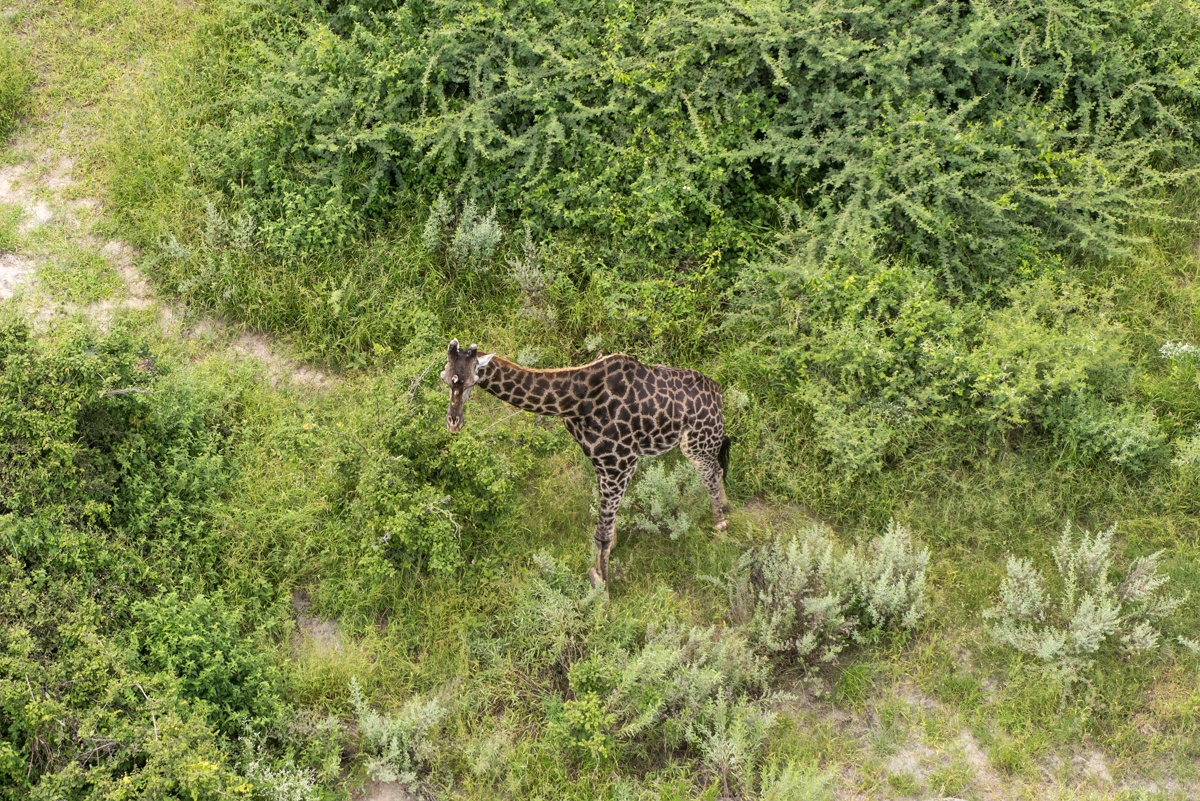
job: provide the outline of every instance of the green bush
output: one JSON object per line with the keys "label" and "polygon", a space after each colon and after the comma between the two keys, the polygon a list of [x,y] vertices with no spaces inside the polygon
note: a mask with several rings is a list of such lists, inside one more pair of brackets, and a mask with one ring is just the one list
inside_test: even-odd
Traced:
{"label": "green bush", "polygon": [[1103,459],[1133,471],[1145,471],[1165,463],[1169,455],[1168,438],[1152,409],[1139,408],[1134,404],[1127,402],[1115,407],[1099,399],[1074,394],[1061,399],[1059,407],[1048,411],[1046,421],[1056,439],[1071,453],[1085,460]]}
{"label": "green bush", "polygon": [[[769,400],[821,454],[830,470],[852,479],[879,473],[934,437],[1016,443],[1016,433],[1056,436],[1076,454],[1141,470],[1158,463],[1153,426],[1122,411],[1101,421],[1087,411],[1132,403],[1124,331],[1107,295],[1070,279],[1086,255],[1112,257],[1133,243],[1128,220],[1156,214],[1154,186],[1190,175],[1200,123],[1194,78],[1200,20],[1186,4],[1108,0],[1038,3],[889,2],[853,13],[809,4],[746,10],[704,0],[666,0],[594,14],[574,7],[501,4],[484,13],[462,0],[365,5],[234,3],[199,39],[200,86],[209,103],[187,100],[175,154],[193,211],[131,216],[162,280],[194,299],[292,336],[305,348],[340,362],[369,363],[446,327],[503,330],[531,355],[560,364],[582,357],[578,343],[599,342],[653,359],[697,364],[717,353],[755,399]],[[524,223],[527,247],[498,237]],[[150,145],[122,140],[119,151],[149,154]],[[1065,410],[1062,400],[1074,393],[1088,401]]]}
{"label": "green bush", "polygon": [[881,252],[911,252],[950,281],[978,287],[1009,275],[1035,242],[1064,242],[1105,255],[1123,249],[1120,221],[1145,210],[1136,189],[1171,180],[1162,166],[1183,153],[1200,131],[1193,82],[1197,20],[1173,2],[1133,5],[1124,0],[1042,3],[887,3],[854,12],[805,3],[761,10],[696,0],[617,6],[503,4],[483,10],[461,0],[441,0],[370,10],[354,4],[248,5],[234,11],[221,35],[239,44],[233,90],[196,131],[197,172],[208,185],[231,193],[256,220],[265,244],[283,254],[341,245],[349,236],[386,224],[406,190],[490,196],[508,216],[527,215],[545,226],[593,232],[664,253],[679,246],[699,253],[740,241],[747,223],[787,207],[816,262],[869,238]]}
{"label": "green bush", "polygon": [[1094,395],[1104,390],[1127,370],[1128,358],[1122,347],[1124,328],[1114,317],[1110,294],[1090,290],[1076,281],[1042,274],[1008,291],[1006,306],[989,313],[983,322],[977,346],[964,358],[971,394],[984,400],[980,409],[983,419],[1002,430],[1032,421],[1044,422],[1051,413],[1059,413],[1059,400],[1070,394]]}
{"label": "green bush", "polygon": [[[1153,461],[1158,445],[1152,428],[1125,415],[1094,431],[1082,416],[1104,396],[1121,393],[1129,370],[1124,328],[1115,318],[1111,293],[1090,289],[1066,277],[1061,263],[1053,259],[1030,268],[1024,280],[987,302],[955,302],[938,289],[933,276],[916,265],[886,261],[847,262],[813,269],[793,260],[745,274],[739,312],[728,325],[732,332],[752,334],[760,343],[754,351],[769,384],[811,411],[813,439],[834,469],[852,477],[877,472],[892,458],[900,457],[920,435],[930,432],[966,431],[986,435],[1033,427],[1071,433],[1093,450],[1127,464]],[[1071,395],[1086,399],[1083,405],[1063,404]]]}
{"label": "green bush", "polygon": [[[0,799],[59,798],[71,801],[157,797],[208,797],[245,784],[225,757],[222,739],[211,721],[221,707],[190,701],[181,691],[198,678],[219,694],[231,689],[211,680],[224,676],[235,661],[269,665],[270,656],[238,638],[238,631],[225,632],[218,647],[209,631],[190,629],[182,642],[176,625],[159,640],[157,627],[138,628],[146,583],[164,580],[119,534],[106,539],[102,533],[73,531],[32,520],[0,515],[0,701],[0,775],[7,770],[12,781],[0,781]],[[29,546],[31,533],[41,526],[49,558],[40,561]],[[139,641],[152,652],[146,660],[136,647]]]}
{"label": "green bush", "polygon": [[178,692],[183,697],[208,704],[213,724],[227,735],[235,735],[243,726],[253,723],[260,725],[273,719],[279,712],[281,703],[277,691],[280,680],[268,653],[242,632],[240,616],[220,595],[209,596],[197,595],[189,600],[181,599],[175,591],[136,603],[134,611],[139,630],[140,649],[145,665],[150,672],[165,672],[179,679]]}
{"label": "green bush", "polygon": [[407,406],[399,408],[388,426],[365,434],[370,444],[347,433],[338,467],[342,488],[339,510],[369,538],[369,548],[397,566],[445,574],[457,571],[482,535],[514,506],[513,496],[527,451],[517,443],[496,432],[486,438],[470,428],[457,436],[448,432],[444,421],[445,396],[415,393]]}
{"label": "green bush", "polygon": [[234,771],[219,741],[203,716],[181,702],[175,709],[166,709],[150,730],[142,730],[143,738],[126,771],[115,771],[111,765],[98,765],[90,769],[83,766],[73,766],[42,782],[38,789],[48,798],[64,798],[73,795],[68,789],[78,791],[78,797],[106,801],[130,801],[149,798],[229,798],[249,794],[246,779]]}
{"label": "green bush", "polygon": [[[184,541],[202,545],[211,524],[211,503],[223,494],[235,469],[228,453],[234,418],[227,399],[187,381],[163,382],[163,368],[146,345],[120,326],[102,335],[86,327],[67,329],[57,341],[34,341],[23,324],[0,329],[0,514],[11,512],[66,524],[126,529],[163,558],[184,559],[177,546]],[[196,557],[212,556],[199,547]]]}
{"label": "green bush", "polygon": [[[221,505],[236,473],[233,451],[240,401],[237,386],[211,385],[190,369],[178,370],[118,321],[105,332],[65,322],[36,338],[21,324],[0,326],[0,653],[0,775],[13,774],[14,782],[0,781],[0,798],[118,799],[152,797],[205,797],[235,794],[247,785],[226,758],[230,738],[242,732],[241,723],[274,719],[284,710],[270,653],[243,632],[242,616],[218,595],[203,594],[222,579],[224,543],[215,534]],[[190,586],[183,596],[162,589]]]}

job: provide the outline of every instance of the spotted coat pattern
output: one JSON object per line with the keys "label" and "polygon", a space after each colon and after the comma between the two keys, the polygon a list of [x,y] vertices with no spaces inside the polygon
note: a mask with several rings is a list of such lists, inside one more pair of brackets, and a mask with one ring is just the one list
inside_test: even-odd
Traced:
{"label": "spotted coat pattern", "polygon": [[[562,418],[567,429],[595,467],[600,493],[600,506],[595,538],[599,552],[597,564],[591,571],[592,582],[607,581],[609,557],[616,540],[615,517],[640,455],[660,455],[678,446],[698,472],[709,495],[717,530],[728,526],[723,514],[727,504],[723,483],[722,450],[729,445],[724,429],[721,388],[714,380],[694,370],[659,365],[647,366],[624,354],[607,355],[583,366],[547,370],[529,369],[502,358],[469,350],[460,352],[454,340],[444,379],[451,387],[451,410],[447,419],[454,431],[455,385],[469,391],[474,384],[519,409]],[[465,352],[483,364],[454,364]],[[462,426],[462,404],[458,403],[457,426]]]}

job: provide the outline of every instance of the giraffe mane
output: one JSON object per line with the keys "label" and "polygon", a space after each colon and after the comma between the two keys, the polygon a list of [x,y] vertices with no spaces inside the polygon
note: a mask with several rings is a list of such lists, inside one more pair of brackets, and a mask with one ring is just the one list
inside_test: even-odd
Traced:
{"label": "giraffe mane", "polygon": [[637,359],[624,353],[616,353],[612,354],[607,354],[582,365],[578,365],[554,368],[537,368],[525,367],[505,358],[498,356],[494,356],[494,361],[504,363],[523,371],[544,374],[549,374],[576,370],[598,364],[611,359],[622,358],[637,362]]}

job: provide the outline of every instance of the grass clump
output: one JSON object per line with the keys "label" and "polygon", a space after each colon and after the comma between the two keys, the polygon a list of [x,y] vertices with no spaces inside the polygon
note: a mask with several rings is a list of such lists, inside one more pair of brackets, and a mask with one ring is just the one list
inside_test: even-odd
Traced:
{"label": "grass clump", "polygon": [[31,106],[30,89],[34,81],[34,75],[28,65],[20,41],[8,30],[0,28],[0,141],[7,141],[18,123],[28,112]]}
{"label": "grass clump", "polygon": [[1027,560],[1009,556],[1006,576],[1001,585],[999,604],[983,613],[990,622],[989,632],[999,642],[1040,660],[1048,667],[1061,673],[1068,683],[1082,679],[1094,663],[1094,656],[1111,645],[1128,654],[1139,654],[1155,648],[1161,640],[1160,623],[1187,600],[1187,593],[1171,597],[1162,591],[1169,578],[1158,571],[1162,550],[1135,560],[1119,584],[1109,578],[1114,566],[1111,548],[1116,526],[1094,535],[1085,530],[1076,544],[1068,523],[1052,552],[1058,574],[1056,583],[1048,588],[1044,575]]}
{"label": "grass clump", "polygon": [[77,303],[91,303],[111,298],[121,290],[123,282],[112,262],[101,252],[83,246],[71,246],[61,253],[49,256],[37,269],[38,283],[48,292],[62,301]]}
{"label": "grass clump", "polygon": [[25,210],[19,204],[0,203],[0,253],[12,253],[20,248],[20,225],[25,217]]}

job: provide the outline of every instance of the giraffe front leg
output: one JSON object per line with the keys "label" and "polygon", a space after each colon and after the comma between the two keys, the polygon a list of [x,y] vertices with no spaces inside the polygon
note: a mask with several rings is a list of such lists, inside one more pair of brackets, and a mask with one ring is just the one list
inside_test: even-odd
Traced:
{"label": "giraffe front leg", "polygon": [[631,462],[626,462],[611,466],[596,464],[596,471],[599,488],[600,504],[595,540],[598,551],[597,563],[589,572],[589,579],[593,587],[598,586],[602,581],[607,588],[610,579],[609,570],[610,554],[616,543],[616,516],[630,479],[636,466],[636,458]]}

